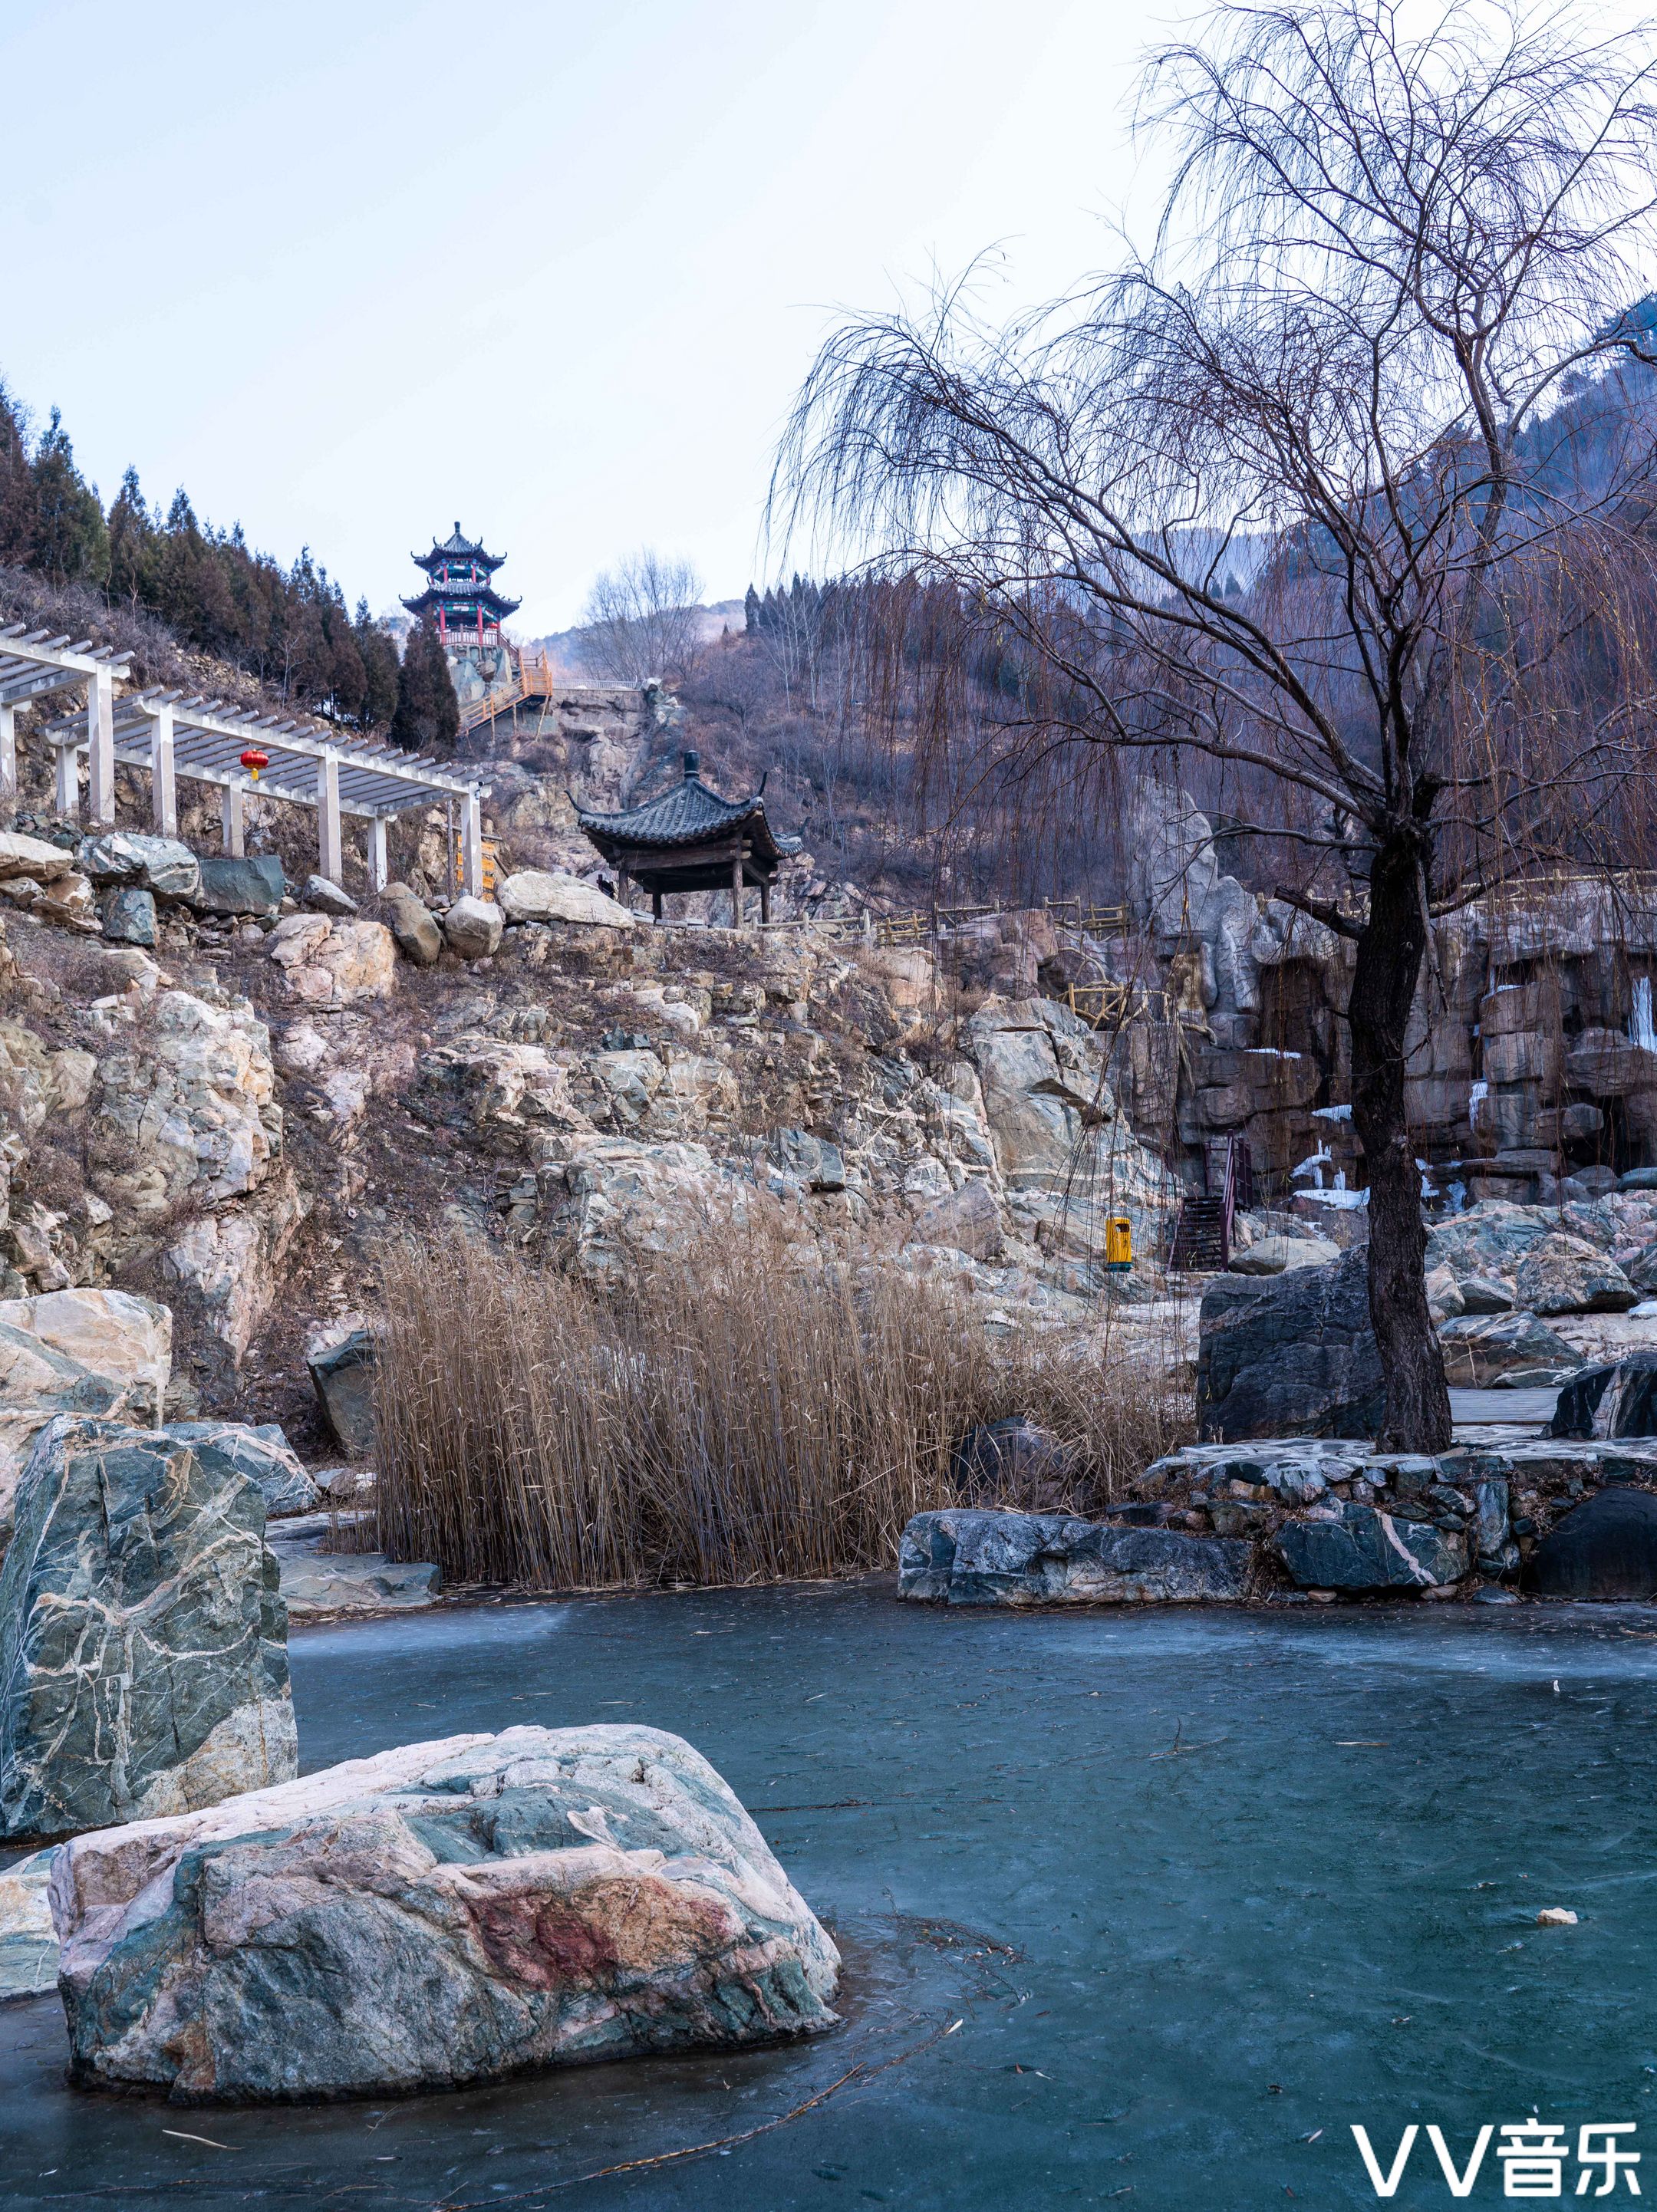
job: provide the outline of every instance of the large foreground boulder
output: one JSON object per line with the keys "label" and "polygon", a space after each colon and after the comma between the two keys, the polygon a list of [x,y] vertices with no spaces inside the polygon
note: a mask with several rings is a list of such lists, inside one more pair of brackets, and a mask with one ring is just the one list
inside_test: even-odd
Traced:
{"label": "large foreground boulder", "polygon": [[1204,1290],[1200,1310],[1197,1404],[1200,1434],[1205,1441],[1226,1442],[1300,1434],[1347,1437],[1373,1435],[1380,1427],[1385,1407],[1385,1379],[1368,1314],[1366,1250],[1358,1247],[1328,1266],[1298,1267],[1270,1278],[1219,1275]]}
{"label": "large foreground boulder", "polygon": [[969,1605],[1031,1606],[1054,1603],[1238,1601],[1245,1596],[1251,1547],[1242,1540],[1185,1535],[1159,1528],[1119,1527],[1066,1515],[961,1509],[925,1512],[911,1517],[903,1534],[899,1561],[899,1597]]}
{"label": "large foreground boulder", "polygon": [[1458,1581],[1469,1571],[1469,1545],[1464,1534],[1355,1503],[1338,1503],[1285,1523],[1277,1534],[1278,1551],[1293,1579],[1302,1588],[1357,1590],[1441,1587]]}
{"label": "large foreground boulder", "polygon": [[1561,1389],[1553,1419],[1543,1433],[1552,1437],[1614,1439],[1657,1435],[1657,1348],[1642,1348],[1617,1361],[1581,1369]]}
{"label": "large foreground boulder", "polygon": [[1647,1491],[1618,1486],[1604,1488],[1579,1505],[1538,1541],[1526,1565],[1526,1585],[1544,1597],[1581,1601],[1649,1601],[1657,1597],[1657,1497]]}
{"label": "large foreground boulder", "polygon": [[52,1881],[73,2069],[81,2081],[156,2085],[180,2100],[296,2099],[434,2089],[498,2078],[527,2067],[739,2046],[831,2027],[839,1954],[728,1785],[691,1746],[661,1730],[618,1725],[460,1736],[357,1760],[184,1820],[82,1838],[60,1850]]}
{"label": "large foreground boulder", "polygon": [[265,1509],[259,1488],[212,1450],[113,1422],[60,1415],[40,1432],[17,1487],[15,1534],[0,1575],[0,1835],[51,1834],[190,1810],[293,1775],[295,1741],[277,1562],[264,1542]]}

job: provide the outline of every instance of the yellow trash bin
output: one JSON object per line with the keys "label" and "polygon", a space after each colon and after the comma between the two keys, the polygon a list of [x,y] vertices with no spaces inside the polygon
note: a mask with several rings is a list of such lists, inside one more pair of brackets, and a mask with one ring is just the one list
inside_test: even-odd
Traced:
{"label": "yellow trash bin", "polygon": [[1106,1224],[1106,1266],[1113,1271],[1127,1271],[1133,1264],[1130,1218],[1126,1216],[1108,1217]]}

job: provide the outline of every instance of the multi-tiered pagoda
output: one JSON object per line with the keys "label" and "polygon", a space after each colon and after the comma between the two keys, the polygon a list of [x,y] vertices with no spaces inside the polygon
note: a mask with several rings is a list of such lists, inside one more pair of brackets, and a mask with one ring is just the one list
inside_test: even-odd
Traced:
{"label": "multi-tiered pagoda", "polygon": [[521,602],[502,596],[493,588],[492,577],[507,556],[487,554],[482,544],[466,539],[457,521],[451,538],[441,544],[435,540],[429,554],[411,556],[429,578],[426,590],[401,602],[410,613],[430,624],[451,653],[482,652],[501,647],[501,623],[517,610]]}

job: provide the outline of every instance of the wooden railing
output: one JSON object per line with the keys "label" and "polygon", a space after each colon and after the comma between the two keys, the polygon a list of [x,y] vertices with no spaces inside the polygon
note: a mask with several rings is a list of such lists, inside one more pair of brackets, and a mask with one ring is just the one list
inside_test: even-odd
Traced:
{"label": "wooden railing", "polygon": [[509,648],[509,680],[494,686],[479,699],[469,702],[460,709],[460,731],[465,733],[509,711],[524,701],[553,696],[560,687],[552,663],[545,653]]}

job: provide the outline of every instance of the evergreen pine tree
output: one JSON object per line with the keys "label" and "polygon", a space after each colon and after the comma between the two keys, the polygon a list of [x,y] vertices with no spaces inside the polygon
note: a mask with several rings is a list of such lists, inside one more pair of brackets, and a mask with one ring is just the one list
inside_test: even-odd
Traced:
{"label": "evergreen pine tree", "polygon": [[62,428],[59,410],[54,408],[37,448],[33,471],[38,511],[33,562],[57,583],[82,581],[101,587],[108,575],[109,547],[107,526],[95,489],[87,484],[76,466],[70,439]]}
{"label": "evergreen pine tree", "polygon": [[353,623],[355,639],[364,672],[365,692],[361,719],[363,728],[382,727],[392,720],[398,703],[399,669],[394,641],[389,634],[371,618],[366,598],[359,600]]}
{"label": "evergreen pine tree", "polygon": [[38,529],[39,501],[27,449],[29,420],[21,407],[12,402],[3,385],[0,383],[0,564],[27,566],[33,559]]}
{"label": "evergreen pine tree", "polygon": [[396,706],[390,732],[393,742],[415,752],[452,752],[459,733],[459,704],[442,645],[435,630],[423,623],[410,633],[399,678]]}
{"label": "evergreen pine tree", "polygon": [[134,611],[154,605],[156,581],[156,532],[143,497],[136,469],[129,465],[107,519],[110,553],[108,590],[112,602],[125,604]]}

